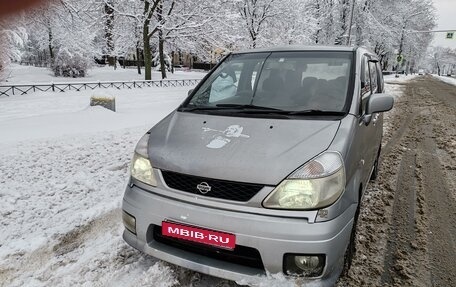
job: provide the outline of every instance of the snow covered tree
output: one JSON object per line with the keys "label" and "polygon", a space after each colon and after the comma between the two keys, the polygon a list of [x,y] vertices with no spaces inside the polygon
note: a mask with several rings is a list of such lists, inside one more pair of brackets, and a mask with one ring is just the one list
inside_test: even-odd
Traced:
{"label": "snow covered tree", "polygon": [[244,22],[244,26],[247,31],[250,38],[250,45],[253,49],[256,47],[260,37],[267,20],[276,16],[280,13],[276,8],[276,0],[242,0],[237,2],[237,8]]}
{"label": "snow covered tree", "polygon": [[428,70],[438,74],[439,76],[443,74],[451,74],[456,72],[456,49],[447,48],[441,47],[431,47],[428,52],[425,63],[422,63],[427,65]]}
{"label": "snow covered tree", "polygon": [[166,78],[165,59],[165,43],[169,41],[175,43],[179,41],[186,41],[190,42],[195,41],[200,41],[212,35],[214,31],[213,26],[207,24],[215,20],[217,11],[213,1],[200,0],[196,4],[194,1],[184,0],[177,2],[173,0],[161,0],[156,16],[157,24],[156,28],[158,31],[158,47],[160,59],[160,67],[162,79]]}
{"label": "snow covered tree", "polygon": [[[397,68],[412,70],[418,65],[418,59],[423,58],[431,39],[431,34],[416,31],[430,31],[435,25],[435,11],[430,0],[157,0],[61,0],[49,2],[46,6],[37,7],[27,13],[23,25],[28,36],[19,54],[32,62],[52,65],[59,54],[59,63],[73,55],[87,58],[89,64],[93,58],[108,57],[108,61],[114,65],[116,58],[136,58],[139,74],[142,59],[145,66],[145,79],[150,80],[152,76],[153,55],[158,55],[159,66],[164,67],[167,58],[175,53],[186,52],[206,62],[215,62],[231,50],[279,45],[300,45],[304,44],[365,46],[372,49],[379,55],[384,69],[395,67],[398,53],[405,58],[403,66]],[[1,45],[6,46],[18,42],[14,40],[21,32],[15,27],[15,33],[2,34],[10,40],[3,40]],[[161,68],[163,78],[167,78],[166,69]],[[81,63],[80,59],[69,63]],[[13,54],[18,55],[18,51],[13,49]]]}
{"label": "snow covered tree", "polygon": [[338,8],[337,4],[335,0],[317,0],[313,1],[309,1],[307,4],[307,8],[311,13],[315,22],[315,26],[316,28],[312,36],[314,44],[325,45],[330,45],[334,44],[336,37],[337,28],[336,26],[338,13]]}
{"label": "snow covered tree", "polygon": [[[391,67],[409,69],[413,69],[416,62],[420,57],[424,57],[424,53],[431,40],[431,35],[426,33],[418,34],[414,31],[431,31],[435,26],[435,13],[431,0],[386,0],[382,1],[374,0],[355,0],[355,6],[351,44],[359,46],[367,46],[376,52],[381,59],[382,65],[384,69]],[[403,63],[404,67],[396,67],[396,56],[400,54],[406,59]]]}
{"label": "snow covered tree", "polygon": [[[95,54],[94,39],[96,38],[98,29],[93,29],[88,20],[94,18],[94,4],[92,0],[73,1],[67,0],[61,0],[57,2],[50,2],[45,5],[37,7],[27,12],[27,29],[31,36],[27,46],[30,44],[36,46],[39,50],[35,52],[38,54],[45,51],[46,57],[38,57],[47,61],[48,66],[51,66],[54,72],[60,69],[65,69],[69,65],[75,65],[80,62],[85,58],[84,62],[90,64]],[[89,65],[82,65],[78,64],[73,68],[80,70],[83,66],[86,70]],[[58,73],[56,75],[67,75],[74,76],[74,74],[64,73]],[[37,58],[38,55],[33,55],[29,52],[27,56]],[[54,64],[57,55],[60,55],[59,61]],[[81,76],[87,75],[85,69],[84,73],[77,73]],[[62,65],[59,69],[54,65]],[[78,55],[77,59],[72,58]]]}
{"label": "snow covered tree", "polygon": [[105,42],[106,40],[105,48],[105,52],[108,57],[108,61],[110,66],[116,66],[116,58],[112,55],[114,48],[113,32],[114,28],[114,0],[107,0],[104,4],[104,8],[105,28],[104,26],[105,34]]}
{"label": "snow covered tree", "polygon": [[354,1],[346,0],[339,0],[339,18],[338,22],[339,30],[337,34],[336,33],[335,44],[338,45],[348,45],[348,35],[350,32],[351,27],[349,27],[352,20],[351,17],[353,6]]}
{"label": "snow covered tree", "polygon": [[20,61],[22,52],[20,48],[23,48],[28,36],[25,28],[16,25],[12,25],[5,21],[0,21],[0,80],[3,80],[4,75],[3,74],[4,68],[12,61]]}

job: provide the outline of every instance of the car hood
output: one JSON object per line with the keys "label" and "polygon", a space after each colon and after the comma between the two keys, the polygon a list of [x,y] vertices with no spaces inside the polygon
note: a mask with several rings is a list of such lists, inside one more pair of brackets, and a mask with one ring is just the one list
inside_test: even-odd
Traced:
{"label": "car hood", "polygon": [[203,177],[233,181],[255,183],[267,185],[277,185],[293,171],[329,147],[340,125],[340,120],[290,119],[274,119],[233,117],[181,112],[175,111],[151,129],[148,150],[152,164],[155,168]]}

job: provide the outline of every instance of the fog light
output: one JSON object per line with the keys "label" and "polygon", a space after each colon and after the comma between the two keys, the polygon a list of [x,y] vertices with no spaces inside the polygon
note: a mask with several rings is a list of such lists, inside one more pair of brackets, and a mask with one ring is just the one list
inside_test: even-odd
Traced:
{"label": "fog light", "polygon": [[309,277],[316,277],[321,276],[325,265],[325,255],[298,255],[286,254],[284,258],[284,267],[286,275]]}
{"label": "fog light", "polygon": [[123,223],[126,229],[128,230],[132,233],[136,235],[136,221],[135,217],[124,211],[122,211],[122,217]]}

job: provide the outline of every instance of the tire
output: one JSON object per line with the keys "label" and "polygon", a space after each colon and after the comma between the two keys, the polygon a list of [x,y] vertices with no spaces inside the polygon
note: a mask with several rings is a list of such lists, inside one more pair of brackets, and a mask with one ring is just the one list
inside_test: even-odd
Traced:
{"label": "tire", "polygon": [[[350,240],[345,253],[344,258],[344,262],[343,266],[342,273],[343,276],[347,276],[352,264],[353,258],[356,252],[356,236],[357,224],[360,212],[361,204],[361,195],[359,200],[357,209],[355,213],[353,225],[352,230],[350,236]],[[360,194],[362,190],[360,188]]]}
{"label": "tire", "polygon": [[379,172],[379,162],[381,151],[381,146],[380,146],[378,151],[377,156],[374,163],[374,167],[370,178],[371,181],[375,181],[377,179]]}
{"label": "tire", "polygon": [[[346,250],[344,257],[344,263],[342,271],[342,276],[347,276],[352,264],[353,258],[356,252],[356,242],[355,244],[356,235],[357,219],[356,217],[353,225],[349,243]],[[357,213],[358,215],[358,210]]]}

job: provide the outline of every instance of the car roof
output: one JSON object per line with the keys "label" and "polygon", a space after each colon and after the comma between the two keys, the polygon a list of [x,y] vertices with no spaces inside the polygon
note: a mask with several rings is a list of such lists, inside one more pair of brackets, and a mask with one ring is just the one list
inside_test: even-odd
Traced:
{"label": "car roof", "polygon": [[351,52],[356,51],[358,47],[344,46],[277,46],[279,47],[274,47],[254,49],[237,51],[238,52],[233,52],[233,54],[256,53],[267,52],[282,52],[305,51],[342,51]]}

